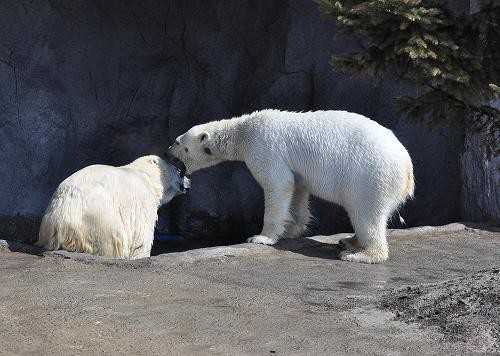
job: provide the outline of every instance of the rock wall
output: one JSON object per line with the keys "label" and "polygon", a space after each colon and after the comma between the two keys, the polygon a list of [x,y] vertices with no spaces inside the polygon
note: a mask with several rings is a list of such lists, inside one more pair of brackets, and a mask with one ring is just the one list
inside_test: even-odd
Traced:
{"label": "rock wall", "polygon": [[[441,224],[460,219],[460,136],[446,129],[433,132],[408,124],[392,111],[391,97],[407,91],[390,81],[374,87],[368,79],[352,79],[346,75],[334,72],[328,63],[330,55],[356,48],[354,42],[334,37],[335,23],[320,16],[314,4],[308,0],[272,1],[222,1],[44,0],[36,1],[2,0],[0,8],[0,238],[30,240],[35,239],[40,217],[54,189],[65,177],[85,166],[97,163],[118,165],[127,163],[139,155],[163,152],[175,137],[195,124],[266,108],[295,110],[339,109],[362,113],[391,128],[409,150],[414,162],[417,188],[416,197],[401,210],[408,225]],[[193,189],[189,195],[178,198],[160,212],[159,229],[183,234],[198,239],[214,239],[235,242],[260,230],[263,211],[262,192],[242,163],[227,163],[192,175]],[[312,226],[313,232],[331,233],[349,228],[348,219],[342,211],[327,203],[316,201],[313,205],[317,219]]]}

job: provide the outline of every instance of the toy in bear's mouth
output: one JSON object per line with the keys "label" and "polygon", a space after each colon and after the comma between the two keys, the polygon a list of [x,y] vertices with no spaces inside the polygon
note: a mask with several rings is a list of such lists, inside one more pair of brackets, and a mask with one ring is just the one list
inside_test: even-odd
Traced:
{"label": "toy in bear's mouth", "polygon": [[191,190],[191,183],[190,179],[185,176],[184,177],[181,173],[182,179],[180,189],[182,193],[186,193],[190,188]]}

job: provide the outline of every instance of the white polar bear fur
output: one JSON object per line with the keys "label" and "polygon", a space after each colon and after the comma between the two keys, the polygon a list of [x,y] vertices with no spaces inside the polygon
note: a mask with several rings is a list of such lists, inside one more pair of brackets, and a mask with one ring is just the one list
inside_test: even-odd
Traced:
{"label": "white polar bear fur", "polygon": [[244,161],[251,172],[263,189],[265,197],[265,210],[262,234],[249,238],[249,242],[268,244],[275,244],[280,237],[295,237],[303,233],[310,218],[308,203],[310,194],[345,207],[356,233],[355,238],[342,241],[346,249],[340,253],[343,260],[369,263],[381,262],[388,258],[388,249],[386,239],[386,222],[396,209],[409,197],[413,196],[414,183],[412,162],[407,151],[390,130],[361,115],[343,111],[322,111],[299,113],[274,110],[264,110],[236,118],[211,122],[196,126],[177,138],[175,143],[169,149],[169,153],[184,162],[188,173],[228,160]]}
{"label": "white polar bear fur", "polygon": [[175,167],[155,156],[144,156],[121,168],[104,165],[92,165],[78,171],[63,181],[53,195],[41,223],[37,245],[50,250],[63,249],[69,251],[86,253],[116,258],[135,259],[149,256],[154,238],[154,228],[157,218],[157,210],[159,206],[166,203],[181,192],[182,178]]}

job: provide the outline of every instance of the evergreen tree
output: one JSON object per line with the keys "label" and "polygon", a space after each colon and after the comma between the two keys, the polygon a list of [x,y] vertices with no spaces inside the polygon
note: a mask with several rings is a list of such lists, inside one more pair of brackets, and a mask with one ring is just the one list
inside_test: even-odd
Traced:
{"label": "evergreen tree", "polygon": [[349,54],[333,55],[331,63],[334,67],[354,75],[369,75],[377,81],[385,74],[415,83],[416,95],[395,98],[395,106],[412,121],[425,123],[431,127],[442,121],[474,130],[488,131],[486,146],[493,153],[500,153],[500,111],[491,105],[500,96],[500,0],[477,0],[478,11],[474,13],[460,13],[451,9],[446,1],[433,0],[315,0],[321,12],[334,17],[336,21],[338,34],[360,37],[361,50]]}

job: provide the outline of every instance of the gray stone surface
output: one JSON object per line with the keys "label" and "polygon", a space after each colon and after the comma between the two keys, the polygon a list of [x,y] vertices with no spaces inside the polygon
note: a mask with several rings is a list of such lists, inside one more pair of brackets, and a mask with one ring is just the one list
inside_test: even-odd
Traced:
{"label": "gray stone surface", "polygon": [[[408,91],[389,82],[373,87],[368,79],[354,79],[332,70],[328,63],[330,55],[356,48],[355,42],[334,37],[335,23],[320,16],[313,2],[308,0],[278,1],[198,1],[120,0],[72,1],[52,0],[30,1],[3,0],[0,7],[0,238],[31,240],[36,238],[40,216],[57,184],[76,170],[93,163],[124,164],[140,155],[163,152],[176,136],[195,124],[269,107],[293,110],[342,109],[363,113],[392,129],[409,150],[414,162],[417,185],[416,198],[402,210],[408,225],[441,224],[460,219],[460,136],[447,129],[430,132],[402,121],[391,109],[391,97]],[[178,198],[167,208],[162,210],[158,228],[197,239],[225,242],[233,236],[248,237],[259,230],[263,211],[262,192],[242,164],[228,164],[194,174],[192,194]],[[315,233],[330,233],[348,229],[348,221],[344,213],[328,204],[316,201],[314,207],[318,222],[312,226]]]}
{"label": "gray stone surface", "polygon": [[[476,311],[492,325],[495,310],[488,299],[480,299],[498,286],[496,274],[500,259],[500,229],[492,227],[477,229],[460,224],[436,228],[428,227],[390,232],[391,257],[386,263],[378,265],[355,264],[338,260],[336,242],[346,235],[316,236],[309,239],[285,241],[274,247],[247,244],[162,255],[136,261],[119,261],[77,254],[49,253],[39,256],[25,244],[0,241],[0,349],[2,354],[142,354],[276,354],[280,355],[329,354],[398,354],[403,355],[468,354],[488,351],[493,354],[500,352],[497,334],[484,334],[470,338],[471,324],[464,329],[452,327],[473,316],[466,309],[459,318],[445,319],[437,326],[412,317],[412,306],[421,310],[430,305],[445,315],[452,315],[454,310],[445,303],[425,303],[434,300],[431,296],[444,296],[443,300],[460,299],[460,293],[450,298],[450,292],[471,288],[467,302],[488,300],[482,307],[479,302],[471,312]],[[406,319],[401,317],[405,298],[416,301],[408,304]]]}

